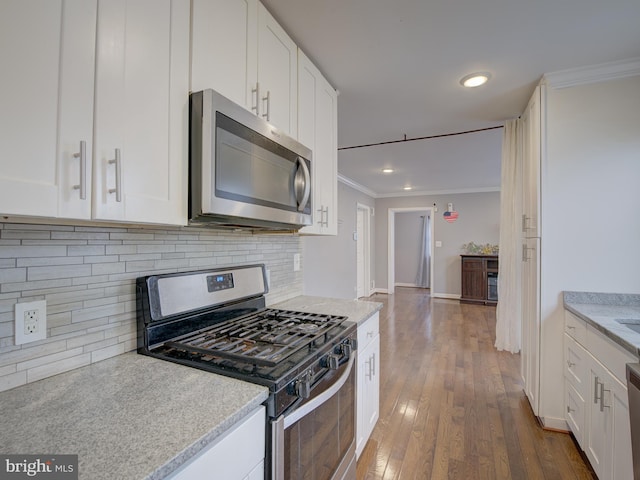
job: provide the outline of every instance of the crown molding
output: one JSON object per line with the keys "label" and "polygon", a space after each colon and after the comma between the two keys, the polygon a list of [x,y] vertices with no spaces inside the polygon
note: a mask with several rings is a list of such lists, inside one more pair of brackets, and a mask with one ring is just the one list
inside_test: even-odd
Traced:
{"label": "crown molding", "polygon": [[478,193],[499,192],[501,187],[496,187],[469,188],[457,189],[438,190],[430,191],[415,191],[384,194],[380,194],[375,198],[411,197],[416,196],[427,196],[442,195],[459,194]]}
{"label": "crown molding", "polygon": [[375,199],[379,196],[372,190],[360,184],[341,174],[337,174],[338,181]]}
{"label": "crown molding", "polygon": [[636,58],[570,69],[547,73],[543,77],[543,81],[552,88],[558,89],[594,83],[640,75],[640,57]]}

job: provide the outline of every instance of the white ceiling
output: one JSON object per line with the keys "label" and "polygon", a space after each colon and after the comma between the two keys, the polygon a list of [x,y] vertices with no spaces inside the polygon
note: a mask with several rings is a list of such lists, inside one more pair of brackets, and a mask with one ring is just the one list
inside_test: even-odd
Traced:
{"label": "white ceiling", "polygon": [[[338,107],[339,148],[454,133],[497,126],[521,113],[536,84],[545,73],[632,58],[640,56],[640,0],[417,0],[261,0],[267,8],[339,92]],[[484,132],[339,151],[338,169],[340,174],[380,195],[404,194],[403,187],[409,183],[416,192],[481,191],[499,186],[501,128]],[[489,83],[475,89],[463,89],[458,82],[461,77],[473,71],[489,71],[493,77]],[[378,173],[383,166],[393,166],[397,172],[389,175]]]}

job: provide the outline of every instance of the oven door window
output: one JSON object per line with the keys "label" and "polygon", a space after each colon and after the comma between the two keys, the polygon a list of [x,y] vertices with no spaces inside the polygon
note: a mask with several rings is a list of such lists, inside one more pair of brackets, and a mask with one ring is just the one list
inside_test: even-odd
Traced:
{"label": "oven door window", "polygon": [[[306,180],[301,162],[305,163],[307,172],[310,167],[310,162],[302,157],[245,126],[216,111],[215,157],[215,195],[220,198],[296,212],[300,211],[300,192],[304,189]],[[308,198],[301,212],[309,214],[312,209]]]}
{"label": "oven door window", "polygon": [[[355,457],[353,451],[355,443],[355,368],[353,368],[347,381],[337,392],[321,405],[284,430],[284,479],[328,480],[335,478],[343,478],[342,470],[349,466],[351,456]],[[338,370],[326,376],[312,391],[312,396],[309,400],[326,390],[341,372]]]}

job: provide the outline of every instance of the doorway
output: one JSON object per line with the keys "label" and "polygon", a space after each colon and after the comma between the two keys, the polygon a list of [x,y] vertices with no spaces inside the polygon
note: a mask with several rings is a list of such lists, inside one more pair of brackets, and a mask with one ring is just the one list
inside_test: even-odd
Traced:
{"label": "doorway", "polygon": [[371,295],[372,291],[370,267],[371,266],[370,243],[370,226],[371,208],[366,205],[358,203],[357,206],[356,231],[356,251],[357,273],[357,279],[356,298],[367,297]]}
{"label": "doorway", "polygon": [[[387,277],[387,291],[389,295],[395,293],[396,279],[396,274],[395,270],[396,266],[396,237],[395,233],[396,227],[396,214],[411,212],[419,212],[423,215],[428,216],[433,220],[433,207],[422,207],[394,208],[388,209],[388,254]],[[431,291],[434,291],[435,283],[433,275],[434,267],[434,242],[430,241],[428,246],[430,258],[429,273],[429,283]],[[432,220],[429,224],[429,235],[432,240],[434,237],[434,223]]]}

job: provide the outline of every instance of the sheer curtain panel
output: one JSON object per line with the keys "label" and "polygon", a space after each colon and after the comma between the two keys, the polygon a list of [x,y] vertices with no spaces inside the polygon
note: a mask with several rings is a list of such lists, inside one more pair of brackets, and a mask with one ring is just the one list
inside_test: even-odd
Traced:
{"label": "sheer curtain panel", "polygon": [[422,236],[421,247],[418,266],[418,271],[415,282],[418,287],[426,288],[430,288],[430,280],[429,276],[430,272],[430,219],[428,215],[422,216],[423,223],[422,224]]}
{"label": "sheer curtain panel", "polygon": [[500,351],[504,350],[514,353],[520,352],[521,340],[520,281],[521,262],[518,253],[520,249],[520,218],[522,205],[521,192],[522,138],[521,123],[519,118],[505,122],[503,133],[501,173],[501,189],[500,202],[501,206],[500,223],[499,251],[498,298],[496,313],[496,338],[495,347]]}

